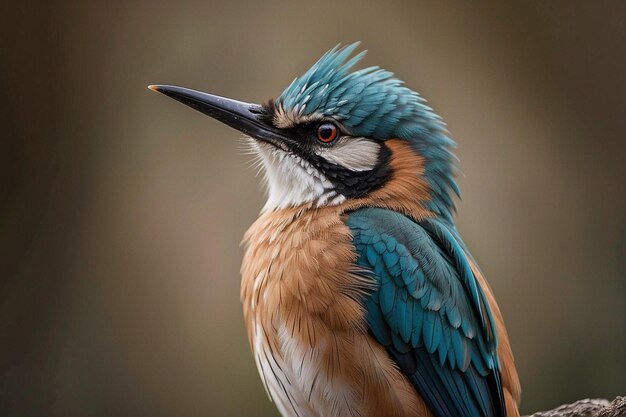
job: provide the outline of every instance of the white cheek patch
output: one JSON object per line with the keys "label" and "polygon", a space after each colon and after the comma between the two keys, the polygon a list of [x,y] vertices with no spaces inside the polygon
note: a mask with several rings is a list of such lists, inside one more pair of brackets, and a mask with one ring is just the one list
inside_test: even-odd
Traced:
{"label": "white cheek patch", "polygon": [[353,137],[339,140],[334,146],[327,148],[323,148],[316,152],[321,157],[332,163],[343,167],[352,171],[365,171],[374,169],[378,161],[381,145],[377,142],[373,140],[360,137]]}

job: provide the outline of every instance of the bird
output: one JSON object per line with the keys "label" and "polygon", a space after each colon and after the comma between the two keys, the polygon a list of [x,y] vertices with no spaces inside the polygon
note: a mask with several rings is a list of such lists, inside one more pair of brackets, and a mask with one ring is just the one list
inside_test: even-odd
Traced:
{"label": "bird", "polygon": [[312,417],[321,416],[517,417],[521,389],[503,319],[491,289],[455,225],[458,167],[453,142],[443,121],[417,92],[412,90],[390,72],[375,66],[355,70],[367,51],[356,52],[359,42],[331,48],[277,97],[262,104],[248,103],[172,85],[152,85],[148,87],[240,131],[260,162],[267,188],[267,201],[242,240],[245,250],[241,268],[241,301],[249,343],[265,389],[282,416]]}

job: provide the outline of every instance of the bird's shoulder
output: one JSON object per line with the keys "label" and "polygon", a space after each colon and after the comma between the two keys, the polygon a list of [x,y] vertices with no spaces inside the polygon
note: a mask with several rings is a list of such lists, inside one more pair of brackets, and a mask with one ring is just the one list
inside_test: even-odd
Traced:
{"label": "bird's shoulder", "polygon": [[385,308],[393,308],[388,303],[399,300],[395,297],[397,290],[406,291],[410,297],[407,302],[418,301],[422,309],[439,312],[448,325],[461,331],[466,337],[473,338],[478,335],[484,340],[488,349],[495,348],[495,329],[485,297],[472,270],[469,257],[456,231],[452,226],[433,218],[417,220],[392,210],[377,208],[365,208],[351,212],[346,221],[351,231],[355,248],[359,256],[358,263],[370,269],[378,283],[379,294],[394,291],[388,297],[379,297]]}
{"label": "bird's shoulder", "polygon": [[386,347],[391,357],[406,374],[437,416],[453,414],[466,416],[485,415],[500,415],[503,407],[498,359],[496,351],[497,341],[495,325],[487,300],[473,272],[469,256],[453,226],[435,218],[416,220],[391,210],[376,208],[366,208],[351,212],[346,223],[351,229],[354,245],[359,257],[357,262],[376,283],[375,289],[365,299],[368,326],[377,341]]}

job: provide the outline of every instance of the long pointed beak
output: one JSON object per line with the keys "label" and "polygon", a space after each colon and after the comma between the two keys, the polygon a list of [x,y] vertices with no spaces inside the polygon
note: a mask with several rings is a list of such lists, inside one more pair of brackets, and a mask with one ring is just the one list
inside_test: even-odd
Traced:
{"label": "long pointed beak", "polygon": [[262,105],[247,103],[194,90],[176,86],[162,85],[150,85],[148,88],[166,95],[238,130],[247,135],[283,148],[291,139],[285,136],[283,132],[273,126],[267,117],[263,118],[264,114]]}

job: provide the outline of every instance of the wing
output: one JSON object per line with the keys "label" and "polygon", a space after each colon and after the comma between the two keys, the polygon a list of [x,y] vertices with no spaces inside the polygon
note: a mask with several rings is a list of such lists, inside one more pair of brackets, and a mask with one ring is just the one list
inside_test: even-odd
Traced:
{"label": "wing", "polygon": [[467,417],[499,417],[505,415],[496,348],[497,343],[494,323],[485,297],[476,281],[461,245],[446,225],[435,220],[430,220],[418,223],[399,213],[379,208],[366,208],[351,213],[346,222],[352,232],[354,245],[359,255],[357,263],[371,274],[376,283],[376,289],[364,298],[369,329],[376,341],[385,346],[391,357],[405,374],[428,405],[436,417],[458,416]]}

